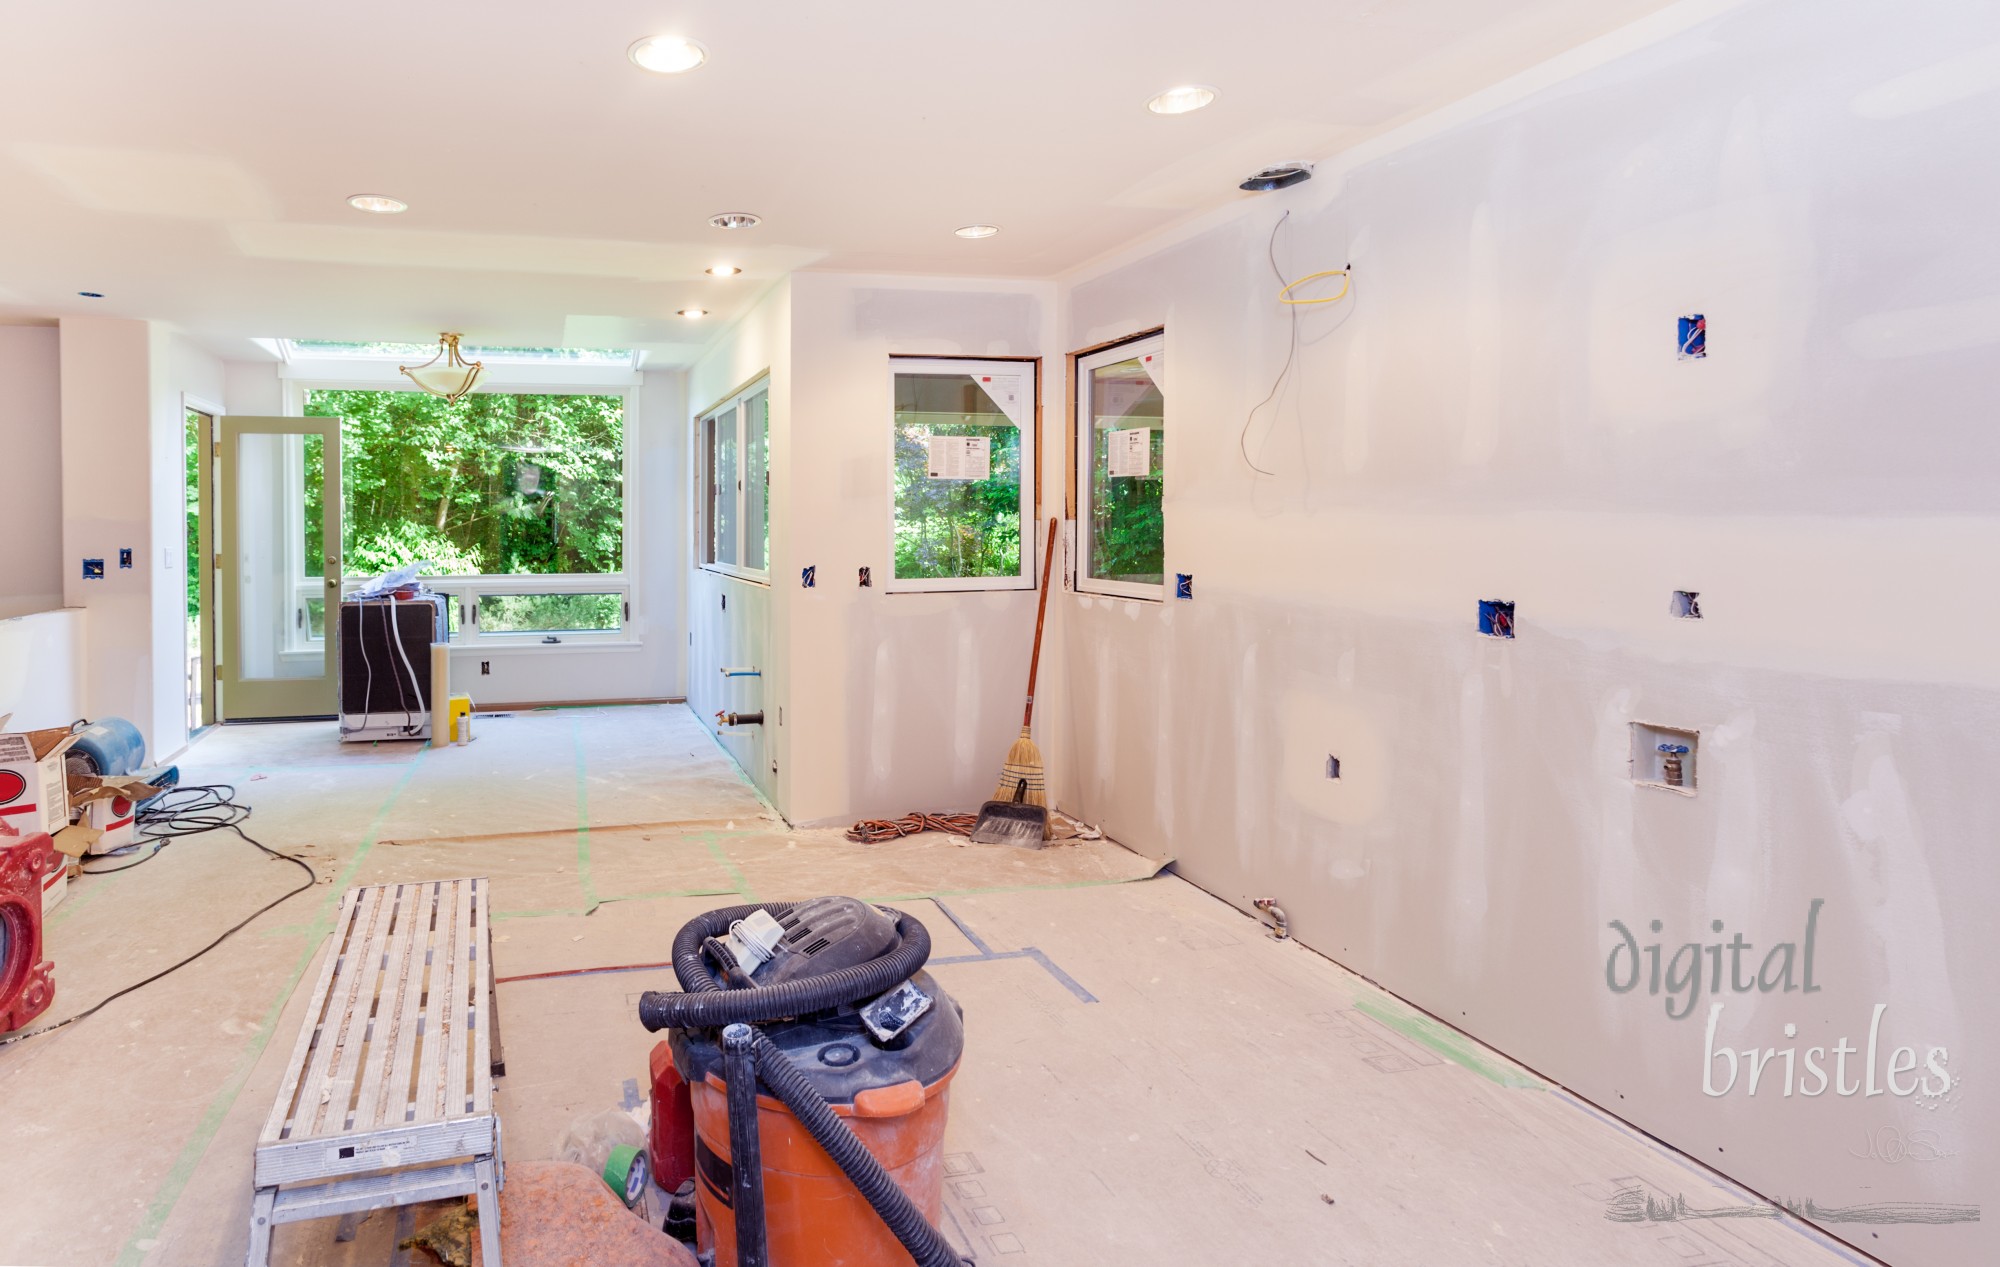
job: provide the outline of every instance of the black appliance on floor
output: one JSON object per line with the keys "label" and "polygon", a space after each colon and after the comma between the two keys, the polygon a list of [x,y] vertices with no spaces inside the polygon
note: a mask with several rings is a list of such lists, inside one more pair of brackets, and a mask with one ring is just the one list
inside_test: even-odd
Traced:
{"label": "black appliance on floor", "polygon": [[341,741],[361,742],[389,739],[427,739],[431,737],[431,645],[450,640],[445,595],[421,593],[407,598],[349,599],[341,602],[337,627],[337,657]]}

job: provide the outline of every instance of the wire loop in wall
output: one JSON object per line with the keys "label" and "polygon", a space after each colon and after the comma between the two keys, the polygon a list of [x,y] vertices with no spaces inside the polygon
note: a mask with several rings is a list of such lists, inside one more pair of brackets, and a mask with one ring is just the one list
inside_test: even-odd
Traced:
{"label": "wire loop in wall", "polygon": [[[1350,283],[1348,269],[1334,269],[1311,273],[1284,286],[1278,297],[1280,303],[1296,306],[1308,306],[1336,302],[1347,295]],[[1293,298],[1290,293],[1302,285],[1333,276],[1342,277],[1341,289],[1333,295],[1310,298]]]}

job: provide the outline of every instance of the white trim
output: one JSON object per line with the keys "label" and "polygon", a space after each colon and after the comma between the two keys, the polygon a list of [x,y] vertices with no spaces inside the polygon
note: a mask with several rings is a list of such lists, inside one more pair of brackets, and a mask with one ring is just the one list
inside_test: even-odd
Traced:
{"label": "white trim", "polygon": [[[1164,411],[1169,406],[1163,404],[1161,477],[1163,509],[1162,523],[1163,541],[1162,581],[1156,585],[1089,576],[1091,517],[1090,494],[1096,432],[1094,403],[1092,399],[1092,371],[1101,366],[1137,359],[1149,351],[1164,354],[1165,331],[1129,339],[1076,358],[1076,425],[1077,559],[1074,582],[1077,592],[1163,603],[1172,593],[1171,570],[1164,561],[1166,471],[1172,440],[1164,425]],[[1173,362],[1169,357],[1166,372],[1171,375]],[[1167,394],[1165,384],[1160,384],[1163,399]]]}
{"label": "white trim", "polygon": [[[881,587],[888,592],[981,592],[1035,589],[1035,550],[1037,537],[1034,506],[1040,455],[1036,445],[1036,421],[1040,392],[1040,361],[1015,358],[935,357],[894,356],[889,361],[887,568]],[[1009,367],[1028,378],[1030,390],[1019,421],[1014,422],[1022,443],[1017,503],[1020,532],[1020,560],[1016,573],[1005,576],[959,576],[936,578],[897,578],[896,573],[897,518],[896,485],[897,465],[895,419],[896,380],[904,374],[962,374],[973,378],[997,366]]]}
{"label": "white trim", "polygon": [[765,401],[765,479],[769,482],[769,451],[771,375],[768,369],[728,397],[693,415],[692,436],[694,451],[691,466],[695,480],[691,501],[695,529],[690,533],[695,568],[768,585],[770,580],[769,529],[772,508],[767,494],[763,510],[765,537],[765,568],[752,568],[735,561],[709,558],[713,542],[712,506],[715,499],[713,457],[708,435],[710,426],[730,414],[736,435],[738,487],[735,491],[736,518],[739,528],[737,551],[740,559],[747,539],[750,486],[747,475],[750,448],[746,405],[761,393]]}

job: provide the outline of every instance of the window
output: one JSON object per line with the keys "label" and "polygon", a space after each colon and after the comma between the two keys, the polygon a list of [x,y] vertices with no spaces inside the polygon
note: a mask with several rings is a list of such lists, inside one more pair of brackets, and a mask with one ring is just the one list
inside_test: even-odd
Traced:
{"label": "window", "polygon": [[1032,421],[1036,368],[1031,362],[900,359],[892,362],[893,431],[891,533],[892,572],[886,587],[892,590],[1030,589],[1034,584],[1033,548],[1023,549],[1023,525],[1032,525],[1034,452]]}
{"label": "window", "polygon": [[713,569],[765,579],[768,575],[769,425],[768,380],[762,380],[700,418],[698,425],[702,477],[701,500],[700,563]]}
{"label": "window", "polygon": [[1078,495],[1083,557],[1077,584],[1082,590],[1156,600],[1164,597],[1165,567],[1163,500],[1164,462],[1163,335],[1153,335],[1079,358]]}
{"label": "window", "polygon": [[[615,634],[625,628],[629,597],[625,582],[625,398],[622,394],[476,393],[452,403],[420,391],[309,388],[304,413],[342,418],[342,575],[354,583],[415,562],[434,589],[450,595],[453,638],[493,635],[534,642],[551,633]],[[324,635],[317,566],[309,559],[302,575],[300,633],[316,642]],[[307,521],[317,523],[320,489],[311,479],[304,496]]]}

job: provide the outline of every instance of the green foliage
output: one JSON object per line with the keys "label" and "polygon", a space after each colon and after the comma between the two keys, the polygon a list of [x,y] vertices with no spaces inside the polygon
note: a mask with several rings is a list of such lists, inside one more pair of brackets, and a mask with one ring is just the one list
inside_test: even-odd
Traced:
{"label": "green foliage", "polygon": [[187,619],[198,623],[200,614],[202,569],[199,556],[199,531],[202,436],[201,414],[189,410],[186,418],[184,444],[185,503],[186,597]]}
{"label": "green foliage", "polygon": [[483,595],[480,600],[479,621],[481,630],[488,633],[615,631],[622,627],[622,597],[617,594],[512,594],[508,595]]}
{"label": "green foliage", "polygon": [[1102,445],[1097,446],[1091,488],[1090,576],[1147,584],[1161,583],[1164,578],[1163,431],[1153,429],[1151,476],[1110,478],[1108,460]]}
{"label": "green foliage", "polygon": [[464,547],[429,525],[407,522],[383,526],[364,536],[356,535],[351,540],[343,571],[350,575],[379,575],[410,563],[424,563],[424,573],[432,575],[480,575],[482,570],[478,547]]}
{"label": "green foliage", "polygon": [[[307,394],[307,415],[342,417],[345,572],[355,576],[421,560],[435,574],[614,573],[622,568],[624,402],[617,396],[474,394],[449,405],[441,398],[415,391],[316,390]],[[318,489],[308,482],[309,515],[317,516]]]}
{"label": "green foliage", "polygon": [[[935,422],[928,416],[898,415],[895,431],[895,577],[903,579],[930,579],[1017,576],[1021,569],[1021,435],[1017,428]],[[981,436],[991,438],[991,477],[983,482],[929,479],[927,439],[932,436]]]}

